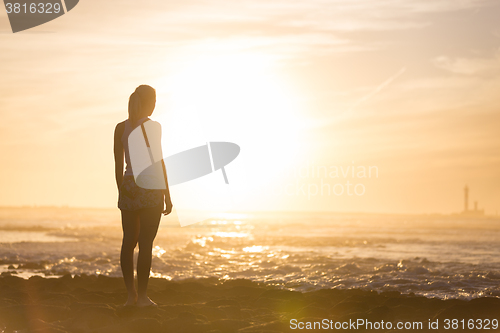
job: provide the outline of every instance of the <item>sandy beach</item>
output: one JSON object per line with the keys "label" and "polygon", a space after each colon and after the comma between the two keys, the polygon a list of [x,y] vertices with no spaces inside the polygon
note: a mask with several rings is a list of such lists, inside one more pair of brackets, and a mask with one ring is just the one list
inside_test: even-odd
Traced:
{"label": "sandy beach", "polygon": [[[458,331],[473,318],[476,326],[479,318],[485,326],[487,319],[493,320],[489,325],[490,331],[499,325],[496,321],[500,316],[500,299],[492,297],[478,298],[471,300],[440,300],[392,292],[378,293],[374,291],[325,289],[304,293],[280,289],[245,279],[221,281],[214,279],[188,280],[177,282],[154,278],[150,279],[149,296],[159,304],[157,308],[122,307],[127,295],[121,279],[102,276],[75,276],[67,275],[60,278],[44,278],[37,276],[25,279],[5,274],[0,279],[0,326],[4,332],[212,332],[284,332],[308,331],[316,321],[316,331],[353,330],[353,322],[360,323],[359,330],[383,332],[397,331],[396,326],[398,322],[408,325],[420,322],[422,327],[415,326],[411,330],[428,331],[429,322],[438,323],[438,331],[451,331],[445,328],[447,320],[457,319]],[[387,328],[388,321],[393,325],[392,330]]]}

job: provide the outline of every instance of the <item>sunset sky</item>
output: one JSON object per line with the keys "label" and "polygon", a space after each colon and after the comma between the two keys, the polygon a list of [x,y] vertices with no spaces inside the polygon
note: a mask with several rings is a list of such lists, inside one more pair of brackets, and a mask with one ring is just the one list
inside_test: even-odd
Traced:
{"label": "sunset sky", "polygon": [[[152,118],[161,122],[166,155],[214,141],[232,141],[241,147],[240,156],[225,168],[231,185],[225,185],[220,171],[207,176],[230,192],[233,210],[291,210],[406,213],[451,213],[463,210],[463,186],[469,185],[470,208],[476,199],[488,215],[500,210],[500,2],[496,0],[340,0],[234,1],[82,0],[70,13],[41,26],[13,35],[5,10],[0,11],[0,129],[1,183],[0,205],[60,205],[115,208],[117,199],[112,149],[114,125],[127,118],[128,97],[139,84],[149,84],[157,90],[157,107]],[[312,193],[324,184],[345,186],[343,195]],[[203,188],[203,194],[189,203],[197,207],[211,190],[203,179],[192,186]],[[347,195],[346,181],[365,189],[362,195]],[[318,178],[311,170],[329,170]],[[364,179],[356,173],[365,167],[367,171]],[[367,174],[369,165],[378,173]]]}

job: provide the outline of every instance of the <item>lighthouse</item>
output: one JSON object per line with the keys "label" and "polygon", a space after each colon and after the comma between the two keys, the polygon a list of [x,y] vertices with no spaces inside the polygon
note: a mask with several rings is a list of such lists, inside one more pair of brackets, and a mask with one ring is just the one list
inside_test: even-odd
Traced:
{"label": "lighthouse", "polygon": [[476,201],[474,202],[474,206],[473,210],[469,210],[468,202],[469,196],[469,189],[467,185],[466,185],[464,189],[464,209],[462,213],[461,214],[462,216],[473,217],[479,217],[484,216],[484,210],[478,208],[478,202]]}

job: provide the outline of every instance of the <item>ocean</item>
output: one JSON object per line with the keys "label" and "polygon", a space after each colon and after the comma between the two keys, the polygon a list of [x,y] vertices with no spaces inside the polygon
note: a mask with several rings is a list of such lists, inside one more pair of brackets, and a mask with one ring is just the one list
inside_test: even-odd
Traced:
{"label": "ocean", "polygon": [[[291,290],[310,291],[325,288],[356,288],[383,291],[395,291],[445,299],[469,299],[484,296],[500,296],[500,218],[477,219],[445,216],[327,213],[261,212],[227,214],[182,228],[174,221],[162,221],[153,249],[152,276],[173,280],[198,278],[245,279],[264,282]],[[119,209],[41,208],[0,208],[0,272],[28,278],[34,275],[57,277],[67,274],[103,275],[120,277],[119,254],[122,234]]]}

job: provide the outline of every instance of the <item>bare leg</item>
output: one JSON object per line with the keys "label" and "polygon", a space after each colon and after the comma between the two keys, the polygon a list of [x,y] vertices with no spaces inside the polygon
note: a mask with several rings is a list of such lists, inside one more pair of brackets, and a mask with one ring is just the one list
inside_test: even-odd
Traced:
{"label": "bare leg", "polygon": [[140,225],[139,220],[139,216],[136,212],[126,211],[122,210],[122,220],[123,238],[120,259],[121,267],[124,280],[128,294],[128,298],[125,305],[135,305],[138,298],[134,283],[134,277],[133,254],[139,238]]}
{"label": "bare leg", "polygon": [[138,242],[139,242],[139,252],[137,264],[138,293],[137,306],[145,306],[154,305],[156,304],[147,297],[147,289],[151,266],[153,242],[157,233],[162,213],[163,207],[156,208],[144,209],[140,211],[140,230]]}

